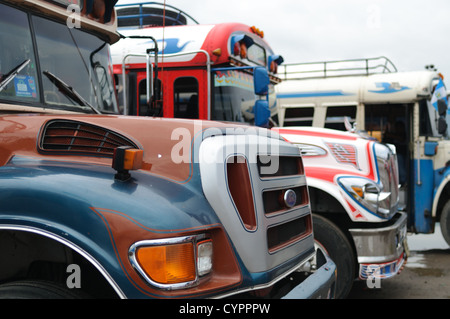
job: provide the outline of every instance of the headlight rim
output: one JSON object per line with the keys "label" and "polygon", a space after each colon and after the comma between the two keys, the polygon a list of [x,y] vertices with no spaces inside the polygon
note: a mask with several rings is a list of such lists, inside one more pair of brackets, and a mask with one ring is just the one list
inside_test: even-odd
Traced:
{"label": "headlight rim", "polygon": [[[212,266],[210,272],[205,274],[199,274],[198,265],[198,245],[202,242],[212,242],[212,239],[206,234],[196,234],[184,236],[158,239],[141,240],[131,245],[128,252],[130,262],[133,267],[146,283],[153,287],[167,291],[185,289],[197,286],[200,282],[200,279],[208,276],[212,271]],[[158,282],[152,279],[147,273],[144,268],[139,262],[137,258],[137,252],[139,248],[155,246],[164,246],[182,244],[186,243],[191,243],[194,250],[193,258],[195,266],[195,278],[192,280],[184,282],[167,284]],[[211,255],[211,261],[214,259]]]}
{"label": "headlight rim", "polygon": [[[383,192],[383,185],[374,181],[374,180],[361,176],[346,176],[339,176],[336,180],[337,183],[344,192],[360,207],[371,214],[383,219],[389,219],[393,213],[391,211],[387,211],[380,207],[380,196],[385,198],[391,195],[389,194],[391,193]],[[361,188],[365,195],[361,196],[352,188],[357,186]],[[366,194],[376,195],[376,201],[372,199],[368,198],[364,198]],[[371,186],[371,192],[367,192],[368,186]],[[373,192],[376,188],[377,193]],[[356,183],[350,181],[359,181]]]}

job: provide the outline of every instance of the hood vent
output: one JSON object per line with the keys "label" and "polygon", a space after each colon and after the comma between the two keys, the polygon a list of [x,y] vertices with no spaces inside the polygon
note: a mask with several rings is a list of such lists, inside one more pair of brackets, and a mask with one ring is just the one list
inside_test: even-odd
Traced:
{"label": "hood vent", "polygon": [[122,146],[130,146],[134,148],[140,148],[129,139],[122,135],[108,129],[98,126],[77,121],[67,120],[54,120],[46,123],[42,131],[40,141],[39,147],[41,151],[63,154],[82,154],[100,156],[112,157],[115,148]]}

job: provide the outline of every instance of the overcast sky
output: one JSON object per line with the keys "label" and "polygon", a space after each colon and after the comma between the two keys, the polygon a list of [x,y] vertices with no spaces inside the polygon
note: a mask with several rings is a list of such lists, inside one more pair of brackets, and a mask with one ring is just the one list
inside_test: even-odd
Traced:
{"label": "overcast sky", "polygon": [[[203,24],[226,22],[239,22],[255,26],[264,31],[266,39],[276,53],[282,55],[287,63],[364,58],[386,56],[402,71],[422,70],[426,64],[433,64],[446,77],[447,87],[450,87],[450,0],[318,0],[314,1],[298,0],[166,0],[166,4],[174,6],[186,12]],[[119,4],[125,1],[138,2],[138,0],[119,0]]]}

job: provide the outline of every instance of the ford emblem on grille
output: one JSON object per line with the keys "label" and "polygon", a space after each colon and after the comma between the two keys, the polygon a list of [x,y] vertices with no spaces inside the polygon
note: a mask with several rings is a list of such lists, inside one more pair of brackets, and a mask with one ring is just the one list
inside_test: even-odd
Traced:
{"label": "ford emblem on grille", "polygon": [[289,189],[285,191],[284,196],[284,202],[286,206],[286,207],[291,208],[295,205],[297,200],[297,196],[295,192],[291,189]]}

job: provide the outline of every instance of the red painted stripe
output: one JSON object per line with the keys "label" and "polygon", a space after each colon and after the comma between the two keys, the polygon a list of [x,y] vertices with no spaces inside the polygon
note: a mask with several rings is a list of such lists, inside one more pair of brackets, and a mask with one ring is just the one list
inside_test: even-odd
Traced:
{"label": "red painted stripe", "polygon": [[353,172],[350,172],[346,170],[334,169],[328,168],[324,169],[323,167],[310,167],[306,165],[305,166],[305,175],[308,177],[316,178],[325,181],[329,182],[334,184],[334,180],[335,176],[340,175],[347,175],[364,176],[362,175],[358,175]]}
{"label": "red painted stripe", "polygon": [[357,137],[350,136],[342,134],[332,134],[324,132],[320,132],[304,130],[294,129],[290,129],[274,128],[272,129],[276,131],[280,134],[298,134],[317,137],[330,138],[335,138],[354,141],[357,140]]}

